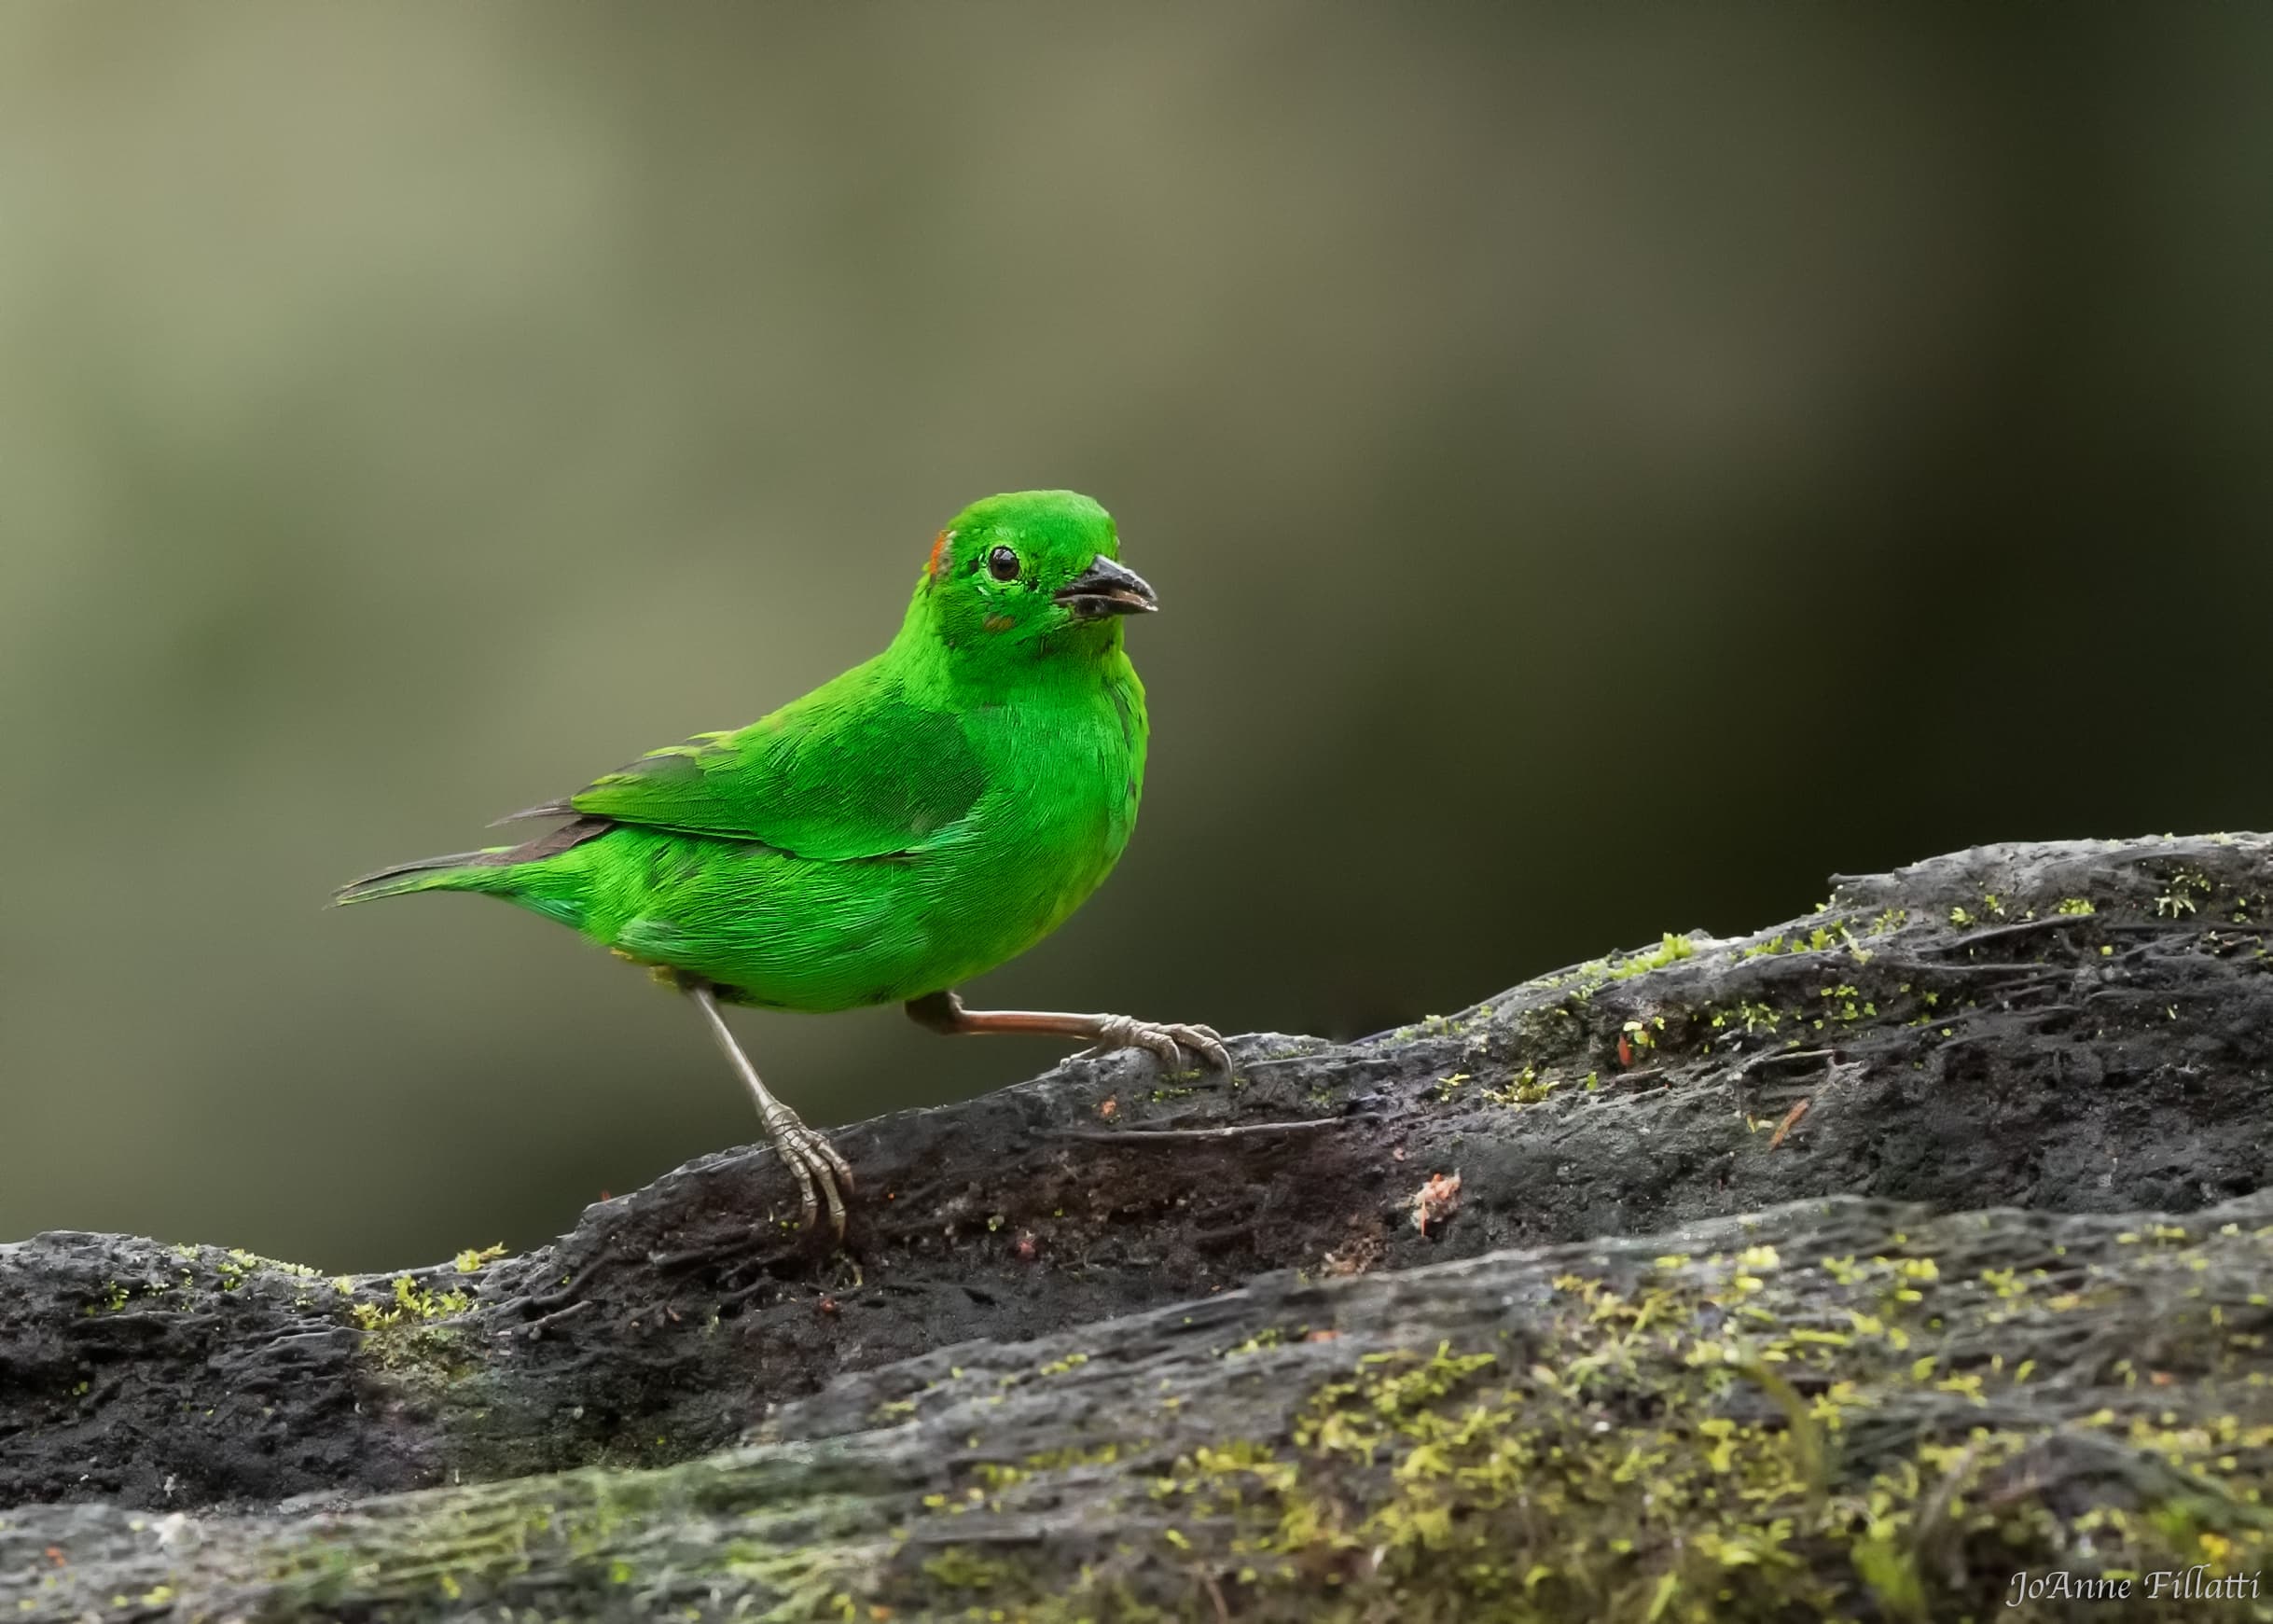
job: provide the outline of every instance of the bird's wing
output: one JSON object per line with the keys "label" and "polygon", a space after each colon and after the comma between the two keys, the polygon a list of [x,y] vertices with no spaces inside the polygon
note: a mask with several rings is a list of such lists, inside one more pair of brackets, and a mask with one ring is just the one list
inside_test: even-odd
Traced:
{"label": "bird's wing", "polygon": [[856,669],[784,709],[738,731],[706,735],[649,754],[564,799],[531,812],[579,813],[678,832],[757,840],[801,857],[838,861],[891,856],[919,849],[968,814],[985,786],[984,768],[957,715],[908,701],[890,674],[872,665]]}

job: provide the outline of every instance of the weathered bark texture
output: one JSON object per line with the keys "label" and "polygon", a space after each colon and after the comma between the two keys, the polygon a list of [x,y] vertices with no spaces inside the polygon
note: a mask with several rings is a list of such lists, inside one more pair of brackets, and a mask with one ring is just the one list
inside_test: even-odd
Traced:
{"label": "weathered bark texture", "polygon": [[[1240,1082],[1162,1076],[1145,1056],[1069,1064],[1016,1090],[844,1130],[865,1198],[841,1251],[784,1226],[792,1193],[769,1153],[721,1154],[586,1213],[574,1233],[525,1257],[332,1282],[240,1254],[68,1233],[0,1248],[0,1617],[680,1614],[793,1617],[1936,1618],[1999,1614],[2015,1571],[2252,1573],[2266,1562],[2273,1457],[2273,1199],[2265,1195],[2273,1048],[2268,843],[2250,837],[1987,848],[1839,884],[1823,910],[1758,937],[1685,939],[1529,983],[1458,1015],[1353,1047],[1260,1036],[1238,1043]],[[1459,1195],[1421,1230],[1413,1203],[1433,1174],[1460,1174]],[[2095,1619],[2160,1611],[2142,1576],[2129,1600],[2078,1604]],[[2273,1618],[2273,1589],[2206,1606]]]}

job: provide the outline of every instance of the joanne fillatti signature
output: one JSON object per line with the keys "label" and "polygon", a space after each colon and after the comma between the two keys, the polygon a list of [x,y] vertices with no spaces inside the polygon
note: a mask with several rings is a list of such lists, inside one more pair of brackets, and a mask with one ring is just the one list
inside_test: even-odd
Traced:
{"label": "joanne fillatti signature", "polygon": [[2110,1601],[2138,1599],[2171,1602],[2252,1599],[2260,1597],[2261,1572],[2212,1575],[2206,1563],[2186,1569],[2084,1575],[2062,1570],[2013,1573],[2003,1604],[2011,1608],[2040,1601]]}

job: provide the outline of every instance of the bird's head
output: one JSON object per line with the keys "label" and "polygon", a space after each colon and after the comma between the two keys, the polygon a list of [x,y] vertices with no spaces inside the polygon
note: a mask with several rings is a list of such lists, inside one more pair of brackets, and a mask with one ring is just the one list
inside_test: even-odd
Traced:
{"label": "bird's head", "polygon": [[1118,564],[1115,522],[1099,503],[1069,491],[1032,491],[991,496],[966,507],[935,540],[916,591],[915,609],[950,650],[987,659],[991,650],[1028,657],[1117,645],[1121,617],[1155,610],[1157,597],[1143,578]]}

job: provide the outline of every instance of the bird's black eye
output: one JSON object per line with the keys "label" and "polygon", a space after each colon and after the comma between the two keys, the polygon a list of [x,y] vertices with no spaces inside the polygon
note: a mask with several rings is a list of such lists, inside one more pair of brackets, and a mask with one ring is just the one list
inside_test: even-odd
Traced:
{"label": "bird's black eye", "polygon": [[991,576],[998,581],[1006,582],[1016,579],[1020,572],[1020,562],[1018,553],[1008,546],[997,546],[989,553],[988,565]]}

